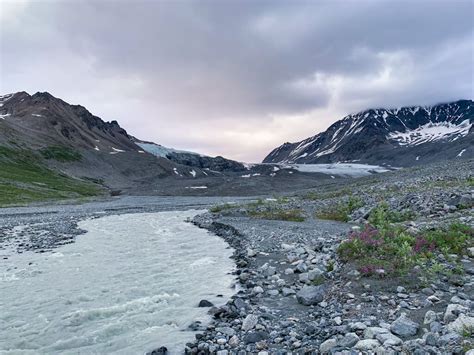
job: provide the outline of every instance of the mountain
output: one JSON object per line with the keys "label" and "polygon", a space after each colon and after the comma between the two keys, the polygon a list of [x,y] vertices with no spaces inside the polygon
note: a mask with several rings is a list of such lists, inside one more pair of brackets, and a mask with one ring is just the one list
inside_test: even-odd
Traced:
{"label": "mountain", "polygon": [[355,114],[349,115],[331,125],[326,131],[296,143],[286,143],[275,149],[262,161],[265,163],[289,163],[312,164],[316,163],[357,162],[382,165],[401,166],[408,166],[448,159],[474,158],[474,102],[470,100],[460,100],[455,102],[426,107],[417,106],[392,109],[371,109]]}
{"label": "mountain", "polygon": [[103,185],[115,189],[148,189],[164,178],[175,179],[191,179],[247,170],[243,164],[220,157],[208,157],[195,153],[166,148],[155,143],[142,141],[130,135],[115,121],[107,122],[89,112],[84,106],[72,105],[46,92],[39,92],[33,95],[23,92],[11,94],[0,96],[0,148],[7,152],[0,159],[0,165],[5,158],[10,162],[21,163],[14,158],[30,152],[35,156],[34,162],[49,169],[74,178],[89,181],[99,182]]}

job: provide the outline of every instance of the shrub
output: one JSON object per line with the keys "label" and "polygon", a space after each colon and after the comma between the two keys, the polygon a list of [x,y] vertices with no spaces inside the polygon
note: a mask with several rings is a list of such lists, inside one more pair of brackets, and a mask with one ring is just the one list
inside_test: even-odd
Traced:
{"label": "shrub", "polygon": [[357,209],[365,205],[359,197],[350,196],[345,202],[339,203],[335,205],[323,210],[316,214],[316,217],[321,219],[334,220],[344,222],[348,222],[350,219],[349,215]]}
{"label": "shrub", "polygon": [[390,223],[394,223],[401,222],[413,219],[415,215],[412,211],[408,210],[402,211],[402,212],[391,210],[388,204],[384,202],[382,202],[371,211],[368,219],[369,223],[379,228],[386,228]]}
{"label": "shrub", "polygon": [[341,243],[338,248],[338,253],[342,260],[354,262],[363,275],[373,275],[377,269],[383,268],[386,273],[404,273],[417,264],[426,264],[426,261],[432,259],[435,252],[441,252],[447,254],[462,254],[469,246],[473,245],[474,230],[465,224],[454,223],[447,227],[428,231],[424,231],[415,236],[408,234],[403,227],[391,226],[385,223],[381,223],[378,217],[374,220],[379,223],[379,228],[367,224],[361,231],[352,231],[347,240]]}
{"label": "shrub", "polygon": [[218,213],[224,211],[224,210],[228,210],[236,207],[236,205],[234,204],[229,203],[226,203],[222,204],[213,206],[210,208],[210,212],[214,213]]}
{"label": "shrub", "polygon": [[461,254],[465,251],[467,247],[473,245],[474,241],[474,229],[467,225],[459,223],[454,223],[446,228],[431,230],[424,232],[424,238],[429,242],[433,244],[436,248],[444,251],[444,253],[455,254]]}

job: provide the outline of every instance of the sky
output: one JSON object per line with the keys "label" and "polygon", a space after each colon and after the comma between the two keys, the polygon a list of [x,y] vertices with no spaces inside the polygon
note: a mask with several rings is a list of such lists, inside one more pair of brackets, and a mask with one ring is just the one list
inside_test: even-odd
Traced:
{"label": "sky", "polygon": [[46,91],[72,104],[80,104],[106,121],[117,120],[131,135],[168,146],[215,156],[220,155],[240,161],[257,162],[282,143],[298,141],[321,132],[347,114],[371,108],[428,105],[460,99],[473,99],[474,66],[473,1],[469,0],[271,0],[194,0],[0,0],[0,93]]}

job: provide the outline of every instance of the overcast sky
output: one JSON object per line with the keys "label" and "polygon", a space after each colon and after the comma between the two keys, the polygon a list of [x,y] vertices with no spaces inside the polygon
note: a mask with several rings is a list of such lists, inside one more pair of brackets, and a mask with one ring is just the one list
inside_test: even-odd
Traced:
{"label": "overcast sky", "polygon": [[318,133],[346,114],[369,108],[439,103],[462,98],[473,99],[473,0],[388,0],[238,1],[214,0],[210,1],[76,0],[0,0],[0,93],[46,91],[70,103],[82,105],[106,121],[117,120],[132,135],[168,146],[252,162],[261,161],[270,150],[287,141],[296,141]]}

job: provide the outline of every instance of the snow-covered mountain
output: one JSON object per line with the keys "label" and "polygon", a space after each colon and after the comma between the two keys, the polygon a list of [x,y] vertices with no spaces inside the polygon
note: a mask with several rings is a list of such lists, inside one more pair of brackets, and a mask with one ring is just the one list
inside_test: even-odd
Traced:
{"label": "snow-covered mountain", "polygon": [[275,149],[264,159],[263,163],[297,163],[301,164],[355,161],[396,166],[408,166],[445,159],[470,158],[474,157],[474,102],[470,100],[460,100],[455,102],[426,107],[407,107],[395,109],[372,109],[348,116],[330,126],[326,131],[296,143],[286,143]]}

